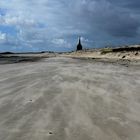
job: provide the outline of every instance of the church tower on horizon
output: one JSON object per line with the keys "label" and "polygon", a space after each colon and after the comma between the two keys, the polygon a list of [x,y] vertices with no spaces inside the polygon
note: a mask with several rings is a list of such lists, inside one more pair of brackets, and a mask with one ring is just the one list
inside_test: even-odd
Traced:
{"label": "church tower on horizon", "polygon": [[77,47],[77,51],[82,50],[84,48],[82,46],[80,36],[79,39]]}

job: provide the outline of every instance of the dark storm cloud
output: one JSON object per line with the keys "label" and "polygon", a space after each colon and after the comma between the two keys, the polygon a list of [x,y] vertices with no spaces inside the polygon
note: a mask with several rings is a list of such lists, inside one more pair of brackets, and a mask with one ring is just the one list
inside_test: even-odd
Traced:
{"label": "dark storm cloud", "polygon": [[[53,50],[58,49],[68,49],[73,46],[75,47],[76,40],[78,36],[83,36],[83,43],[87,46],[93,47],[94,45],[99,46],[107,44],[118,44],[122,42],[126,44],[131,42],[136,43],[139,41],[138,37],[140,34],[140,0],[38,0],[40,1],[34,0],[11,0],[11,2],[8,0],[0,0],[0,23],[2,26],[11,27],[15,28],[15,46],[28,46],[35,50],[45,48]],[[7,31],[4,32],[0,26],[0,42],[6,44],[6,40],[10,41],[14,44],[14,39],[10,39],[9,35],[13,36],[12,32],[7,33]]]}
{"label": "dark storm cloud", "polygon": [[[137,36],[140,25],[139,13],[138,15],[137,10],[138,5],[140,5],[140,1],[130,1],[128,0],[120,1],[106,0],[98,0],[91,1],[93,0],[88,0],[84,2],[80,9],[81,9],[81,13],[83,13],[82,17],[83,16],[87,22],[87,26],[89,24],[91,28],[96,28],[100,29],[113,36],[120,37],[133,37]],[[132,8],[133,6],[133,10]]]}
{"label": "dark storm cloud", "polygon": [[120,0],[115,1],[113,0],[107,0],[112,4],[114,4],[121,7],[130,8],[134,8],[136,10],[138,8],[140,8],[140,1],[138,0],[122,0],[124,1]]}

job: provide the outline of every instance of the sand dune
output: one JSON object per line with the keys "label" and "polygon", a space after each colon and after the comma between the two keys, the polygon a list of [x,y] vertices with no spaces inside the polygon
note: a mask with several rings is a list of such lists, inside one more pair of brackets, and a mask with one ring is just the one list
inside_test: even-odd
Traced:
{"label": "sand dune", "polygon": [[108,59],[112,60],[112,59],[116,60],[120,59],[127,60],[138,60],[139,62],[140,58],[140,45],[131,45],[126,47],[122,46],[117,48],[109,48],[93,49],[88,49],[90,50],[86,49],[81,51],[76,51],[69,53],[64,53],[63,56],[77,58],[87,58],[104,59]]}

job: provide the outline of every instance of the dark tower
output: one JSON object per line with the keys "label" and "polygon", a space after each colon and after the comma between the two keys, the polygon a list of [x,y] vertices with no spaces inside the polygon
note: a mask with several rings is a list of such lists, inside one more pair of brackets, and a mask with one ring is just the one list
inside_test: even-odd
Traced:
{"label": "dark tower", "polygon": [[79,36],[79,41],[77,47],[77,51],[82,50],[83,47],[82,46],[81,41]]}

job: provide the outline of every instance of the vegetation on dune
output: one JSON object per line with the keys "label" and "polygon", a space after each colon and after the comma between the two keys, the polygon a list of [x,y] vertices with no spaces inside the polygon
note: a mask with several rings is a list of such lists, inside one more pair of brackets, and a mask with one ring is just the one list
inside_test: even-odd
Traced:
{"label": "vegetation on dune", "polygon": [[102,49],[101,50],[101,54],[104,54],[113,52],[113,49],[111,48],[104,48]]}
{"label": "vegetation on dune", "polygon": [[140,46],[136,47],[130,47],[116,48],[105,48],[101,49],[101,54],[105,54],[115,52],[131,52],[140,51]]}

